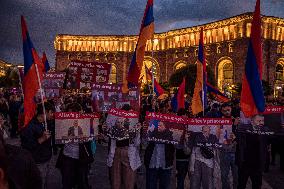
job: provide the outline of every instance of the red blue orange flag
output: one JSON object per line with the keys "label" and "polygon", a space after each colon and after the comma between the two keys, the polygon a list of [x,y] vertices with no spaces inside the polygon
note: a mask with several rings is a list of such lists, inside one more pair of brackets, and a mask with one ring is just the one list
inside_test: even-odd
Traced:
{"label": "red blue orange flag", "polygon": [[[22,34],[23,44],[24,66],[23,90],[24,92],[24,126],[26,126],[31,120],[35,114],[36,106],[34,99],[39,89],[39,85],[36,68],[36,64],[40,67],[42,64],[41,60],[38,55],[34,47],[29,35],[24,17],[22,15],[21,17]],[[38,69],[38,74],[41,79],[42,79],[43,74],[41,69]]]}
{"label": "red blue orange flag", "polygon": [[195,86],[193,95],[191,109],[192,107],[192,113],[195,115],[203,111],[207,106],[207,85],[206,87],[207,79],[206,65],[204,49],[203,34],[203,29],[202,27],[200,33],[199,46],[198,53],[197,70]]}
{"label": "red blue orange flag", "polygon": [[211,85],[207,82],[207,91],[214,96],[215,96],[218,101],[223,102],[227,102],[231,100],[227,97],[227,96]]}
{"label": "red blue orange flag", "polygon": [[241,101],[241,109],[246,117],[250,117],[254,115],[265,111],[265,100],[262,85],[262,56],[261,33],[261,25],[260,4],[260,0],[257,0],[253,17],[250,37],[246,61],[245,66],[245,72],[243,76],[242,82]]}
{"label": "red blue orange flag", "polygon": [[[159,84],[154,77],[154,91],[157,97],[158,97],[163,94],[164,94],[164,90]],[[152,81],[153,78],[151,77],[153,77],[152,74],[147,67],[145,67],[146,77],[147,81],[148,79]]]}
{"label": "red blue orange flag", "polygon": [[47,58],[47,57],[45,52],[43,52],[42,62],[44,66],[44,71],[45,73],[49,71],[50,70],[50,66],[48,61]]}
{"label": "red blue orange flag", "polygon": [[185,100],[184,96],[185,92],[185,78],[183,78],[183,80],[178,89],[178,91],[174,96],[171,101],[171,105],[174,112],[177,112],[179,109],[184,108],[185,108]]}
{"label": "red blue orange flag", "polygon": [[125,81],[124,82],[123,88],[122,88],[124,93],[128,92],[128,88],[139,85],[139,79],[141,72],[142,67],[145,53],[145,49],[147,41],[147,40],[152,39],[152,38],[154,34],[154,26],[153,5],[153,0],[148,0],[147,3],[144,13],[143,19],[141,24],[139,36],[133,56],[129,67],[128,74]]}

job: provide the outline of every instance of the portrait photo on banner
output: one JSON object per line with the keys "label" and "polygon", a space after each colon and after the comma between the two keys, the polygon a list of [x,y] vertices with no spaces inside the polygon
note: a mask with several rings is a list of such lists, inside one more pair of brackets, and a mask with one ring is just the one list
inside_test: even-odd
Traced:
{"label": "portrait photo on banner", "polygon": [[129,104],[132,108],[133,110],[138,111],[139,111],[140,107],[139,106],[140,103],[136,102],[140,100],[139,96],[140,94],[138,88],[134,88],[130,89],[128,94],[123,94],[121,88],[121,84],[103,84],[93,83],[92,88],[92,96],[93,106],[96,111],[101,112],[107,112],[112,108],[120,108],[125,104]]}
{"label": "portrait photo on banner", "polygon": [[139,132],[138,124],[139,122],[139,113],[134,111],[125,111],[120,109],[116,109],[112,108],[108,113],[108,115],[106,121],[107,128],[106,131],[107,135],[113,139],[120,140],[129,139],[130,143],[132,143],[132,141],[136,136],[137,132]]}
{"label": "portrait photo on banner", "polygon": [[92,140],[94,139],[94,137],[98,135],[99,115],[95,114],[81,114],[77,112],[56,112],[55,115],[55,140],[56,144],[76,143],[80,143]]}
{"label": "portrait photo on banner", "polygon": [[232,131],[232,119],[228,118],[189,118],[188,121],[187,131],[189,139],[188,141],[192,144],[198,146],[202,144],[197,143],[195,139],[198,138],[203,138],[203,136],[206,136],[213,139],[210,141],[214,141],[214,144],[210,144],[213,142],[205,142],[207,146],[209,146],[213,145],[216,147],[221,147],[223,143],[224,144],[231,144],[235,140],[235,136]]}
{"label": "portrait photo on banner", "polygon": [[157,113],[147,112],[146,119],[146,124],[148,127],[146,134],[146,137],[148,141],[153,141],[161,143],[176,144],[182,144],[184,139],[187,123],[187,119],[183,117],[169,114],[159,114]]}

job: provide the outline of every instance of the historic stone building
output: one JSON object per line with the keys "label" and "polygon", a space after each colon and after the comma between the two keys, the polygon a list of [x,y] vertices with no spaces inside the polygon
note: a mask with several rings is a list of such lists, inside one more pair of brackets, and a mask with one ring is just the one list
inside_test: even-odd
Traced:
{"label": "historic stone building", "polygon": [[[197,59],[198,49],[199,33],[202,26],[204,29],[204,41],[205,45],[207,66],[215,72],[216,84],[221,90],[226,86],[241,82],[247,51],[248,42],[251,30],[252,13],[246,13],[241,15],[210,23],[198,26],[173,30],[167,32],[154,34],[154,39],[147,43],[145,58],[144,62],[148,68],[154,67],[155,73],[158,80],[163,82],[168,80],[172,73],[176,70],[186,65],[196,63]],[[98,61],[112,64],[111,83],[121,82],[126,73],[130,63],[137,40],[137,36],[127,36],[123,35],[105,36],[87,35],[89,36],[60,34],[56,36],[54,43],[56,51],[56,67],[59,71],[62,66],[67,64],[73,60]],[[263,78],[275,86],[276,92],[282,89],[284,81],[284,19],[268,16],[262,16],[263,56]]]}

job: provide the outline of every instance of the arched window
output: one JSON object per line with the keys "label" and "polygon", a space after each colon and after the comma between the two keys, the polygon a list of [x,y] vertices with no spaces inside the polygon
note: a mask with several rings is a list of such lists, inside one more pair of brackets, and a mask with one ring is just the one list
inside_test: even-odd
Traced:
{"label": "arched window", "polygon": [[217,73],[218,85],[219,89],[223,90],[226,86],[233,84],[233,64],[231,60],[229,59],[223,59],[217,64],[218,66]]}
{"label": "arched window", "polygon": [[112,64],[111,67],[111,72],[109,76],[109,83],[117,83],[117,69],[115,64]]}
{"label": "arched window", "polygon": [[282,58],[278,60],[275,68],[275,75],[274,92],[274,96],[276,97],[281,96],[284,90],[284,59]]}
{"label": "arched window", "polygon": [[275,80],[282,81],[284,80],[284,75],[283,77],[284,73],[284,65],[280,63],[279,62],[276,66],[276,71]]}
{"label": "arched window", "polygon": [[146,71],[145,66],[152,74],[152,66],[153,68],[153,74],[157,81],[159,80],[159,66],[158,62],[154,59],[150,58],[145,58],[143,62],[143,65],[141,71],[140,80],[141,78],[143,83],[147,83],[146,77],[148,80],[151,79],[146,76]]}
{"label": "arched window", "polygon": [[181,68],[186,66],[186,63],[182,61],[178,61],[180,62],[175,63],[174,68],[175,71]]}

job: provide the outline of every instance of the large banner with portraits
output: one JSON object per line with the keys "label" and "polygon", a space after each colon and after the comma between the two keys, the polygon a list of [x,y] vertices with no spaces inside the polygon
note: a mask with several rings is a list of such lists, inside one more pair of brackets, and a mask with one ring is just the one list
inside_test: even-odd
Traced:
{"label": "large banner with portraits", "polygon": [[200,136],[202,135],[207,136],[205,135],[210,136],[210,135],[212,136],[208,138],[213,138],[217,139],[214,142],[216,146],[217,147],[221,147],[223,143],[224,144],[231,144],[235,138],[235,136],[232,131],[232,119],[228,118],[189,118],[188,121],[187,132],[189,139],[190,143],[194,145],[198,145],[199,146],[201,144],[196,143],[195,140],[197,137],[201,138]]}
{"label": "large banner with portraits", "polygon": [[49,73],[45,73],[43,77],[42,86],[43,89],[45,94],[45,97],[50,98],[55,98],[60,96],[60,91],[63,87],[65,77],[65,73],[59,72],[47,72]]}
{"label": "large banner with portraits", "polygon": [[56,144],[76,143],[80,143],[89,141],[94,139],[94,137],[98,135],[99,115],[95,114],[81,114],[77,112],[56,112],[55,115],[55,140]]}
{"label": "large banner with portraits", "polygon": [[98,84],[94,83],[92,87],[92,95],[93,107],[96,111],[101,112],[107,112],[112,108],[118,108],[118,109],[122,108],[124,104],[129,104],[132,108],[133,110],[138,111],[139,111],[139,105],[140,99],[138,87],[129,89],[129,93],[127,94],[123,94],[122,91],[122,85],[118,84]]}
{"label": "large banner with portraits", "polygon": [[105,84],[109,82],[109,77],[111,70],[111,64],[95,62],[74,61],[69,64],[68,71],[68,75],[66,88],[69,89],[77,89],[86,88],[91,89],[92,85],[92,83],[98,83]]}
{"label": "large banner with portraits", "polygon": [[146,137],[148,141],[153,141],[161,143],[176,144],[183,144],[186,136],[188,142],[192,145],[198,145],[195,142],[196,136],[204,134],[205,135],[211,135],[211,138],[215,138],[215,142],[217,147],[219,147],[223,144],[231,144],[235,137],[232,131],[232,119],[224,118],[188,118],[174,115],[170,114],[162,114],[150,112],[147,112],[146,119],[146,127],[147,125]]}
{"label": "large banner with portraits", "polygon": [[147,112],[146,115],[146,124],[148,127],[146,135],[147,140],[149,141],[153,141],[161,143],[175,144],[179,144],[183,143],[184,138],[187,124],[188,121],[187,118],[170,114],[162,114],[151,112]]}
{"label": "large banner with portraits", "polygon": [[129,139],[130,143],[134,143],[132,142],[136,135],[139,130],[139,113],[135,111],[126,111],[118,109],[110,109],[106,120],[107,130],[107,135],[113,139],[120,140]]}

